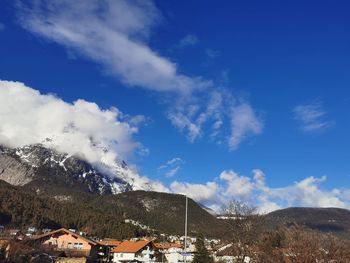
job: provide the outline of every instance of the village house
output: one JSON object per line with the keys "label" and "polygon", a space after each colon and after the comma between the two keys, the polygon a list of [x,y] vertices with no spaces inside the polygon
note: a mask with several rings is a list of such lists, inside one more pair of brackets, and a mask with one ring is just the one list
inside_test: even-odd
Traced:
{"label": "village house", "polygon": [[183,251],[183,247],[181,244],[173,243],[157,243],[155,244],[154,244],[156,249],[161,253],[161,257],[163,257],[163,262],[172,263],[176,263],[183,262],[184,260]]}
{"label": "village house", "polygon": [[19,229],[9,229],[8,231],[9,235],[14,237],[17,236],[21,235],[21,230]]}
{"label": "village house", "polygon": [[36,227],[30,226],[29,228],[28,226],[27,233],[33,234],[37,232],[38,231]]}
{"label": "village house", "polygon": [[107,261],[110,262],[110,258],[111,260],[113,257],[113,253],[112,251],[123,242],[115,239],[104,239],[98,242],[98,243],[102,245],[106,248],[106,253]]}
{"label": "village house", "polygon": [[234,252],[233,248],[233,244],[227,244],[219,246],[214,250],[216,250],[214,254],[214,260],[226,263],[234,263],[239,261],[240,262],[247,263],[251,262],[251,260],[249,256],[243,256],[243,258],[238,257]]}
{"label": "village house", "polygon": [[112,250],[113,256],[113,262],[116,263],[142,262],[146,263],[157,262],[155,259],[156,252],[155,254],[156,249],[152,241],[144,240],[138,241],[124,241],[118,246]]}
{"label": "village house", "polygon": [[21,240],[25,239],[26,237],[22,232],[20,229],[4,229],[2,235],[2,236],[6,236],[10,237],[14,239]]}
{"label": "village house", "polygon": [[40,235],[32,238],[33,241],[39,242],[44,246],[51,249],[59,251],[63,251],[67,254],[73,256],[86,256],[97,257],[98,253],[102,251],[103,247],[102,245],[94,241],[75,233],[63,228],[57,230]]}

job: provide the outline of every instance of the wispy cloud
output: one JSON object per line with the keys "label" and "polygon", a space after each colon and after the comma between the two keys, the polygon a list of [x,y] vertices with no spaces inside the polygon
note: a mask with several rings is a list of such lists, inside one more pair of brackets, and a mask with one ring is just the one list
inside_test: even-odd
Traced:
{"label": "wispy cloud", "polygon": [[[173,125],[185,134],[191,143],[206,134],[217,143],[226,142],[230,149],[235,150],[248,135],[258,135],[262,130],[262,122],[257,116],[249,102],[239,103],[240,99],[235,97],[228,88],[222,88],[215,84],[213,80],[200,76],[194,77],[178,72],[178,66],[168,58],[162,56],[148,45],[148,41],[154,29],[163,18],[152,0],[137,1],[115,0],[100,1],[96,0],[87,1],[81,0],[72,1],[64,0],[55,1],[43,0],[31,1],[18,1],[17,7],[19,20],[22,27],[36,35],[64,46],[70,51],[79,56],[83,56],[103,66],[106,71],[120,80],[126,85],[140,87],[157,92],[165,97],[170,97],[167,107],[167,116]],[[198,39],[195,35],[189,34],[180,40],[179,46],[184,47],[197,44]],[[217,50],[207,50],[207,55],[213,57],[218,55]]]}
{"label": "wispy cloud", "polygon": [[198,37],[196,35],[192,34],[189,34],[180,39],[179,43],[176,46],[179,48],[184,48],[189,46],[193,46],[197,44],[199,41]]}
{"label": "wispy cloud", "polygon": [[[101,1],[97,0],[87,1],[82,0],[70,1],[65,0],[57,1],[38,0],[31,3],[24,1],[18,3],[18,15],[21,25],[26,29],[35,34],[63,45],[76,52],[102,65],[111,74],[117,76],[124,84],[141,87],[157,91],[168,91],[187,92],[207,86],[208,82],[198,77],[191,77],[178,73],[176,64],[151,49],[147,44],[152,28],[158,24],[161,18],[160,13],[152,1],[129,1],[121,0],[115,1],[111,0]],[[182,43],[193,43],[194,39],[190,37]]]}
{"label": "wispy cloud", "polygon": [[250,134],[256,135],[261,133],[263,129],[263,125],[262,121],[258,118],[256,114],[250,105],[246,103],[242,103],[232,108],[231,119],[232,132],[229,141],[229,145],[231,150],[235,150],[244,139]]}
{"label": "wispy cloud", "polygon": [[169,178],[174,177],[179,171],[182,167],[185,162],[181,158],[177,157],[170,160],[169,160],[164,164],[158,167],[158,171],[159,171]]}
{"label": "wispy cloud", "polygon": [[312,132],[323,131],[333,126],[336,123],[333,121],[327,120],[327,112],[323,108],[322,102],[318,101],[308,104],[304,104],[298,105],[293,109],[294,117],[297,120],[301,123],[300,129],[306,132]]}
{"label": "wispy cloud", "polygon": [[6,28],[6,26],[2,23],[0,21],[0,32],[5,30]]}
{"label": "wispy cloud", "polygon": [[168,116],[175,127],[186,134],[189,141],[192,142],[201,137],[205,131],[209,131],[211,139],[220,143],[224,140],[231,150],[236,150],[238,147],[248,136],[261,134],[263,127],[263,121],[257,115],[250,104],[233,96],[229,89],[221,88],[207,93],[190,101],[182,101],[171,109]]}
{"label": "wispy cloud", "polygon": [[205,53],[208,57],[212,59],[215,58],[219,57],[221,54],[222,53],[218,50],[212,49],[207,49],[206,48]]}

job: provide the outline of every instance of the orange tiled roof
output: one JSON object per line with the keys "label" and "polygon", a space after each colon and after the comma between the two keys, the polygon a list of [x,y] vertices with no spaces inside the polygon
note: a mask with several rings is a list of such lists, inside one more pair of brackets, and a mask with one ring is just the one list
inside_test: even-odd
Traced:
{"label": "orange tiled roof", "polygon": [[171,243],[164,243],[166,244],[160,243],[156,243],[154,244],[155,248],[160,249],[178,248],[182,248],[182,245],[181,244]]}
{"label": "orange tiled roof", "polygon": [[123,242],[118,246],[112,250],[112,252],[117,253],[135,253],[139,251],[143,248],[151,243],[152,245],[152,242],[147,240],[143,240],[139,241],[125,241]]}
{"label": "orange tiled roof", "polygon": [[99,241],[99,244],[106,246],[110,246],[114,247],[118,246],[123,242],[118,240],[112,239],[104,239],[106,240]]}

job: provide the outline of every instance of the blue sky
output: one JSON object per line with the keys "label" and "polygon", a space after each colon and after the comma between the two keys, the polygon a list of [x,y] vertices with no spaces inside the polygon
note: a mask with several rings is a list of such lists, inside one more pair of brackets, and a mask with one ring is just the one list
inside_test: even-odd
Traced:
{"label": "blue sky", "polygon": [[[214,193],[197,199],[213,206],[218,205],[217,194],[225,199],[240,198],[262,203],[269,199],[270,209],[287,205],[334,206],[349,207],[350,201],[343,199],[350,190],[349,136],[350,132],[349,114],[350,110],[350,65],[349,4],[345,1],[295,1],[288,3],[277,1],[139,1],[132,2],[106,1],[96,10],[96,1],[76,1],[75,7],[68,1],[61,1],[60,5],[51,5],[44,1],[37,1],[45,7],[5,1],[0,10],[0,80],[20,81],[44,94],[52,93],[69,103],[79,99],[94,102],[102,109],[113,107],[130,116],[141,115],[145,117],[133,138],[150,152],[141,154],[135,150],[127,160],[135,165],[141,174],[153,180],[159,180],[176,192],[191,192],[197,186],[205,192],[208,183],[216,184]],[[300,199],[275,197],[279,189],[295,189],[298,183],[314,178],[305,192],[299,192]],[[206,110],[212,103],[216,93],[222,103],[211,112]],[[263,172],[267,190],[258,186],[257,171]],[[233,186],[249,189],[241,195],[228,190],[233,179]],[[238,174],[225,181],[223,174]]]}

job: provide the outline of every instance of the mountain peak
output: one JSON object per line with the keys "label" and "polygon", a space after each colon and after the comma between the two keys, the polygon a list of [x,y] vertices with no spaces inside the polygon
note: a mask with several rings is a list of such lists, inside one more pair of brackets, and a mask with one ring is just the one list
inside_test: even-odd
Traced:
{"label": "mountain peak", "polygon": [[111,167],[104,164],[92,164],[79,157],[59,152],[42,144],[33,144],[15,148],[8,148],[0,145],[0,179],[14,185],[34,185],[39,188],[41,182],[55,181],[55,182],[68,187],[77,187],[86,192],[100,194],[100,195],[109,194],[115,194],[135,189],[150,190],[150,185],[146,183],[138,182],[138,178],[143,179],[129,168],[125,162],[116,160]]}

